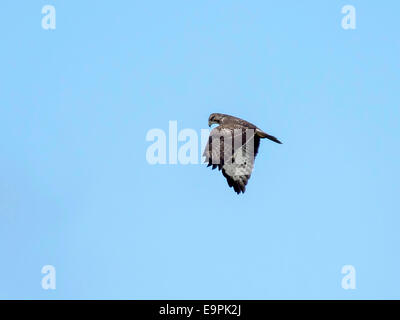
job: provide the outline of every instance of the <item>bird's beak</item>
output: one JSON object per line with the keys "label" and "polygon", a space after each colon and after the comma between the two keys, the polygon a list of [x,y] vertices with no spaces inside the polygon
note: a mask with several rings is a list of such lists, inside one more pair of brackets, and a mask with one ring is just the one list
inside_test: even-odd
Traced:
{"label": "bird's beak", "polygon": [[212,123],[209,119],[208,124],[208,126],[211,127]]}

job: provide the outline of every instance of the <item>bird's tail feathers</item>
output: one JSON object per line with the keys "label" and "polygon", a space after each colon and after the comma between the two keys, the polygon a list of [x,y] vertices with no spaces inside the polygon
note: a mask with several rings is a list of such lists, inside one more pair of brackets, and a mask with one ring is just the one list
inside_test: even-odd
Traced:
{"label": "bird's tail feathers", "polygon": [[258,136],[262,138],[266,138],[276,143],[281,144],[283,143],[280,141],[275,137],[270,135],[259,129],[257,129],[256,132]]}

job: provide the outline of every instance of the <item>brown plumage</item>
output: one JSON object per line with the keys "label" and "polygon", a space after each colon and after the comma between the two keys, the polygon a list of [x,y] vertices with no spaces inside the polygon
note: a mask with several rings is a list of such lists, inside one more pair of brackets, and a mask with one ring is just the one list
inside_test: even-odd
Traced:
{"label": "brown plumage", "polygon": [[247,184],[252,172],[254,165],[254,161],[259,149],[260,139],[265,138],[280,144],[282,143],[276,138],[266,133],[251,123],[239,118],[224,114],[214,113],[209,116],[208,125],[219,124],[219,126],[214,128],[211,132],[206,146],[203,155],[206,159],[205,160],[212,169],[218,168],[227,180],[229,187],[233,187],[234,191],[238,194],[245,192]]}

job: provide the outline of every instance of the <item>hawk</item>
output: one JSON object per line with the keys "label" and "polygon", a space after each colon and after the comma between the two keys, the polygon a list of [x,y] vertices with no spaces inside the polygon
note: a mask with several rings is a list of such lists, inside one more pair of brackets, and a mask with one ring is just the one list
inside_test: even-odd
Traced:
{"label": "hawk", "polygon": [[234,191],[238,194],[245,192],[247,184],[252,172],[254,165],[254,161],[259,149],[260,139],[266,138],[279,144],[282,144],[277,138],[266,133],[253,124],[239,118],[225,114],[217,113],[212,113],[209,117],[208,122],[209,128],[213,124],[219,124],[211,132],[203,154],[206,163],[214,169],[218,168],[227,180],[229,187],[233,187]]}

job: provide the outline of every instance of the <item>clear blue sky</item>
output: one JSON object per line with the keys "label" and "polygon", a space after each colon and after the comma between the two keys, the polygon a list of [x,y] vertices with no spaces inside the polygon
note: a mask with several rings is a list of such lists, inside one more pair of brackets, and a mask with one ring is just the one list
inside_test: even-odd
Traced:
{"label": "clear blue sky", "polygon": [[[400,298],[400,217],[400,125],[400,78],[399,1],[391,1],[185,1],[8,1],[1,1],[0,100],[0,298],[79,299],[93,298],[128,299],[212,299],[338,298],[343,299],[380,298]],[[244,118],[284,141],[282,146],[263,140],[246,194],[238,196],[228,186],[221,174],[202,165],[149,165],[146,161],[146,133],[153,128],[168,129],[169,120],[178,120],[178,129],[191,128],[197,131],[207,127],[208,114],[221,111]],[[357,30],[343,30],[341,7],[347,4],[353,4],[357,11]],[[43,30],[41,9],[46,3],[56,7],[56,30]],[[56,267],[56,290],[43,290],[41,269],[45,264]],[[356,290],[343,290],[341,269],[345,264],[356,267]]]}

